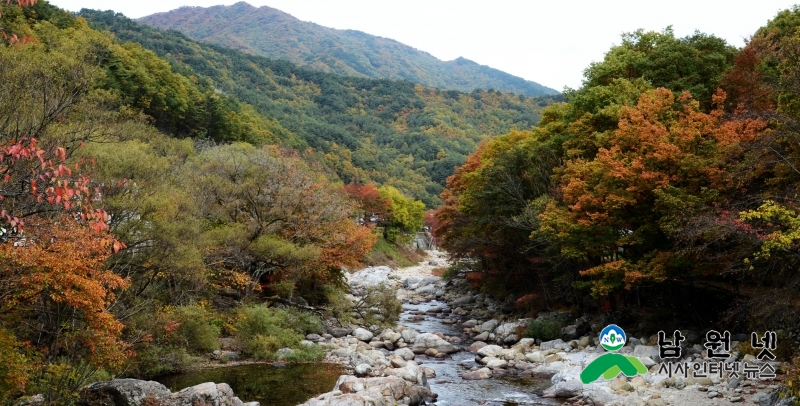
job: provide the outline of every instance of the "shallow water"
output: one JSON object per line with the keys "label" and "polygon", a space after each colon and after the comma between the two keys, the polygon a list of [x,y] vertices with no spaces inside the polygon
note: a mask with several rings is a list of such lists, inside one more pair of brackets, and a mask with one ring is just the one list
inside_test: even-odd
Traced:
{"label": "shallow water", "polygon": [[230,385],[237,397],[246,402],[251,401],[259,401],[262,406],[292,406],[300,404],[312,397],[331,390],[339,376],[345,371],[341,365],[335,364],[313,363],[315,364],[292,364],[282,367],[278,367],[268,364],[255,364],[209,369],[161,377],[155,380],[165,385],[174,392],[184,388],[206,382],[224,382]]}
{"label": "shallow water", "polygon": [[[524,378],[509,376],[484,380],[463,380],[460,375],[471,368],[480,365],[474,361],[475,354],[463,351],[443,359],[426,359],[419,357],[415,361],[424,366],[436,370],[436,377],[429,379],[431,390],[439,395],[436,404],[441,406],[502,405],[506,406],[519,405],[558,405],[562,403],[554,399],[540,397],[541,391],[551,385],[550,379]],[[448,308],[446,303],[435,301],[414,305],[405,303],[399,324],[414,329],[422,333],[438,331],[449,336],[463,337],[459,327],[446,324],[430,313],[426,314],[424,320],[418,321],[408,320],[414,311],[426,311],[434,306]],[[463,343],[472,343],[466,339]]]}
{"label": "shallow water", "polygon": [[[264,406],[295,406],[318,394],[330,391],[338,378],[345,370],[340,364],[297,364],[278,367],[267,364],[255,364],[203,370],[161,377],[156,380],[175,391],[205,382],[224,382],[229,384],[237,396],[244,401],[259,401]],[[437,406],[472,406],[561,405],[559,400],[540,397],[542,390],[550,386],[549,379],[521,378],[512,375],[484,380],[463,380],[460,375],[471,368],[480,365],[474,361],[475,355],[464,350],[443,359],[428,358],[424,356],[418,356],[415,362],[436,371],[436,377],[429,379],[431,390],[438,394]],[[424,333],[438,331],[449,336],[463,337],[460,329],[456,326],[446,324],[430,313],[425,314],[425,319],[418,321],[408,320],[413,312],[424,312],[435,306],[447,308],[447,303],[433,301],[416,305],[404,304],[399,324]],[[464,337],[464,345],[472,342]]]}

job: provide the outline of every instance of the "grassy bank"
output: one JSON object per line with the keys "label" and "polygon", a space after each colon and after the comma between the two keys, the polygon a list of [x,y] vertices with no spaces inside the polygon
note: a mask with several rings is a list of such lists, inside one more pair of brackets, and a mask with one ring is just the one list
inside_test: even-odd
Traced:
{"label": "grassy bank", "polygon": [[387,241],[381,237],[377,241],[373,247],[371,252],[366,256],[365,265],[372,266],[379,266],[384,265],[396,268],[412,266],[416,265],[425,257],[422,251],[412,249],[399,243],[392,243]]}

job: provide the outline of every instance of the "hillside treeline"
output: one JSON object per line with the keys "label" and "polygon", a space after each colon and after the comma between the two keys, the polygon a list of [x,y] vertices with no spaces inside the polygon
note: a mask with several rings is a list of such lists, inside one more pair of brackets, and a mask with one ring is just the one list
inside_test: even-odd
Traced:
{"label": "hillside treeline", "polygon": [[512,129],[528,129],[539,121],[541,108],[550,103],[550,98],[537,99],[489,90],[479,90],[469,93],[429,88],[406,81],[381,80],[341,76],[301,67],[287,61],[270,59],[192,40],[178,32],[152,28],[111,12],[84,10],[80,13],[96,29],[109,31],[130,47],[147,49],[169,62],[172,69],[186,77],[196,77],[198,81],[209,81],[217,93],[237,98],[271,121],[270,133],[283,144],[302,151],[310,146],[315,152],[315,159],[330,169],[347,184],[353,181],[373,182],[392,186],[432,208],[440,203],[438,197],[454,167],[463,163],[479,142]]}
{"label": "hillside treeline", "polygon": [[547,107],[538,126],[528,131],[514,131],[483,143],[449,179],[433,221],[435,233],[443,247],[457,257],[474,261],[479,269],[468,276],[488,291],[517,293],[519,306],[532,310],[573,306],[584,311],[609,313],[624,323],[636,323],[645,333],[671,328],[718,328],[744,332],[781,329],[787,349],[798,324],[800,221],[797,133],[799,116],[797,89],[800,72],[795,53],[799,46],[800,8],[782,12],[754,34],[744,49],[736,49],[715,36],[699,33],[679,39],[669,28],[661,32],[639,31],[623,35],[621,44],[610,49],[603,60],[586,68],[582,87],[565,92],[566,102]]}

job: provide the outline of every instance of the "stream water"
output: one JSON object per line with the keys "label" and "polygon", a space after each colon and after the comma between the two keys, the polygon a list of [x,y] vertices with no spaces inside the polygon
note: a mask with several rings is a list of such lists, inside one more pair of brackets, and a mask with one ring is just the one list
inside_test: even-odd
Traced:
{"label": "stream water", "polygon": [[[202,370],[162,377],[156,380],[175,391],[204,382],[226,382],[243,401],[259,401],[264,406],[293,406],[321,393],[330,391],[344,369],[340,364],[294,364],[278,367],[268,364],[254,364]],[[511,374],[502,377],[483,380],[463,380],[459,375],[477,365],[472,353],[462,351],[442,359],[429,358],[422,355],[414,360],[421,365],[436,371],[436,377],[428,379],[431,389],[438,394],[437,406],[465,406],[560,405],[560,401],[538,396],[551,384],[548,379],[520,378]],[[449,336],[462,337],[462,332],[455,326],[443,323],[435,314],[427,313],[433,307],[447,308],[447,304],[436,300],[425,303],[404,305],[399,324],[416,330],[422,333],[437,331]],[[425,313],[424,320],[416,320],[411,317]]]}
{"label": "stream water", "polygon": [[290,364],[282,367],[278,367],[268,364],[253,364],[200,370],[161,377],[155,380],[175,391],[205,382],[224,382],[230,385],[237,397],[245,401],[258,401],[263,406],[294,406],[302,403],[314,396],[331,390],[339,376],[345,372],[343,366],[337,364],[315,363],[306,364]]}
{"label": "stream water", "polygon": [[[543,390],[551,385],[550,379],[522,378],[511,376],[482,380],[463,380],[460,375],[471,368],[480,365],[475,362],[475,354],[463,351],[443,359],[437,359],[420,356],[414,360],[421,365],[436,370],[436,377],[429,379],[431,390],[438,394],[437,405],[444,406],[501,405],[505,406],[520,405],[560,405],[560,401],[539,396]],[[461,337],[463,333],[455,326],[443,323],[441,319],[426,311],[434,307],[447,308],[447,303],[435,301],[417,304],[404,304],[399,324],[412,328],[422,333],[438,331],[445,335]],[[420,313],[425,313],[425,319],[417,321],[409,318]]]}

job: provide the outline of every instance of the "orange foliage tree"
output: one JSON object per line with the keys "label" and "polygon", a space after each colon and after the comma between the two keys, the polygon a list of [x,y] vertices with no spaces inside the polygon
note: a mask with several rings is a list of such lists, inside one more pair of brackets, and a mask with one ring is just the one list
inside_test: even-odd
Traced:
{"label": "orange foliage tree", "polygon": [[30,217],[25,234],[13,243],[0,244],[0,316],[6,325],[17,325],[17,335],[41,353],[45,362],[51,362],[60,357],[83,359],[97,366],[116,366],[123,360],[124,345],[119,339],[123,326],[108,310],[114,299],[113,290],[126,287],[126,281],[105,268],[104,261],[111,255],[114,238],[108,234],[89,229],[79,224],[68,215],[62,215],[54,221],[38,217]]}
{"label": "orange foliage tree", "polygon": [[122,325],[109,311],[108,307],[114,300],[113,291],[127,286],[127,282],[104,268],[104,262],[112,252],[123,247],[107,231],[108,214],[97,207],[100,201],[99,191],[90,185],[88,177],[78,174],[81,164],[67,165],[66,149],[55,146],[51,151],[40,148],[36,138],[7,141],[0,151],[0,239],[0,326],[0,348],[16,367],[0,371],[0,381],[6,381],[11,394],[23,392],[28,379],[37,369],[62,360],[93,365],[97,367],[114,367],[121,363],[126,346],[120,340]]}
{"label": "orange foliage tree", "polygon": [[390,213],[391,209],[391,201],[381,196],[380,191],[372,184],[367,184],[351,183],[344,186],[345,193],[358,203],[360,213],[358,215],[362,224],[373,223],[373,224],[382,222]]}
{"label": "orange foliage tree", "polygon": [[628,288],[646,282],[659,281],[694,269],[691,260],[675,247],[675,239],[685,231],[686,220],[694,214],[723,204],[743,187],[748,179],[736,175],[734,168],[737,158],[746,150],[746,144],[757,138],[765,126],[763,121],[756,119],[725,119],[721,106],[725,94],[718,92],[713,101],[718,107],[709,113],[701,112],[698,103],[685,94],[676,99],[672,92],[662,88],[643,94],[635,108],[624,108],[618,129],[612,135],[607,148],[601,148],[592,160],[576,159],[569,161],[559,173],[561,181],[559,189],[563,204],[550,203],[540,217],[542,224],[540,233],[556,242],[563,256],[587,260],[589,265],[581,274],[592,279],[593,294],[602,296],[620,288]]}

